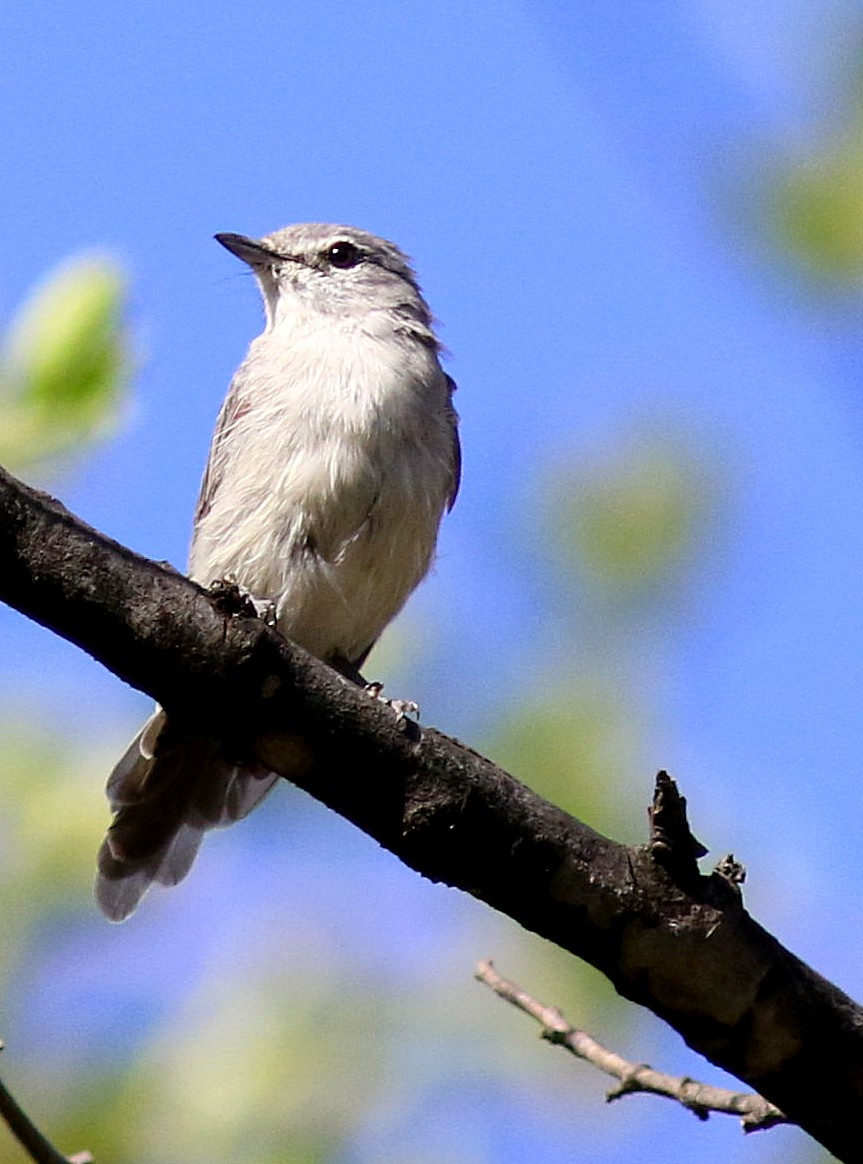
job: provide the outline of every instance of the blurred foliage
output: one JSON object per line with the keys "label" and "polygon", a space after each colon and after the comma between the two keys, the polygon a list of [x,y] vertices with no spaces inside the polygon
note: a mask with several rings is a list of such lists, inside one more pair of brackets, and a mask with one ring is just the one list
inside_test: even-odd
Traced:
{"label": "blurred foliage", "polygon": [[[568,683],[559,678],[550,683],[548,695],[515,709],[489,746],[499,764],[558,805],[602,832],[619,838],[632,835],[635,827],[633,797],[612,794],[624,784],[620,773],[632,772],[642,739],[639,710],[611,689],[604,690],[600,680],[592,682],[579,676]],[[644,788],[646,794],[648,776],[645,772]]]}
{"label": "blurred foliage", "polygon": [[253,941],[238,962],[226,953],[168,1026],[156,1034],[122,1078],[104,1087],[100,1110],[89,1110],[83,1120],[64,1121],[63,1143],[85,1142],[99,1160],[147,1162],[239,1160],[294,1164],[324,1164],[332,1159],[381,1086],[386,1037],[386,1001],[374,984],[345,975],[332,950],[315,950],[317,960],[290,971],[276,949],[265,953]]}
{"label": "blurred foliage", "polygon": [[[80,255],[52,272],[13,317],[0,341],[0,464],[11,469],[56,470],[83,454],[92,442],[109,434],[115,426],[130,374],[129,340],[123,320],[125,279],[113,261]],[[3,919],[3,941],[0,945],[0,998],[7,1023],[10,1005],[34,971],[46,932],[89,910],[93,875],[94,823],[106,819],[103,793],[91,773],[107,770],[108,756],[89,754],[81,743],[69,743],[72,733],[35,711],[6,708],[0,728],[0,912]],[[25,1158],[15,1144],[3,1138],[0,1160],[18,1161]],[[14,1074],[13,1057],[1,1066]]]}
{"label": "blurred foliage", "polygon": [[[106,818],[102,794],[91,773],[105,770],[107,755],[67,744],[59,730],[52,728],[34,712],[19,711],[16,717],[8,713],[0,723],[0,915],[4,919],[0,947],[0,1012],[6,1025],[40,966],[46,940],[51,947],[64,925],[87,913],[92,895],[94,824]],[[18,1162],[27,1159],[4,1129],[0,1135],[0,1161]],[[21,1063],[7,1051],[0,1065],[4,1080],[8,1083]]]}
{"label": "blurred foliage", "polygon": [[696,449],[680,434],[674,434],[663,425],[647,420],[639,430],[554,475],[547,496],[549,539],[564,571],[578,574],[587,601],[637,610],[653,597],[667,603],[668,591],[685,579],[687,568],[698,560],[715,506],[716,492],[705,449]]}
{"label": "blurred foliage", "polygon": [[858,44],[852,56],[852,65],[839,80],[839,111],[835,116],[836,125],[819,127],[817,138],[774,172],[770,186],[769,209],[772,230],[780,246],[797,261],[806,272],[824,283],[843,288],[857,288],[863,280],[863,34],[857,33]]}
{"label": "blurred foliage", "polygon": [[689,433],[675,433],[662,421],[645,417],[642,423],[551,473],[543,487],[544,544],[539,550],[550,557],[565,609],[549,620],[557,632],[552,650],[544,650],[545,676],[532,682],[533,694],[514,710],[488,743],[493,757],[551,800],[597,828],[620,838],[639,838],[644,826],[643,803],[636,804],[630,791],[635,773],[644,781],[644,801],[649,796],[648,773],[637,768],[658,708],[639,705],[635,678],[656,628],[673,622],[712,545],[723,498],[714,464]]}
{"label": "blurred foliage", "polygon": [[[81,892],[92,882],[92,855],[86,851],[92,840],[94,816],[104,815],[100,792],[84,780],[86,758],[80,747],[71,750],[59,735],[30,715],[26,723],[23,718],[0,721],[0,769],[3,773],[2,812],[0,819],[0,850],[3,854],[3,875],[0,884],[0,910],[5,922],[4,937],[8,939],[10,923],[20,926],[34,924],[33,908],[38,916],[44,914],[47,903],[54,909],[81,908]],[[0,945],[0,982],[9,958],[22,948],[22,941]],[[29,910],[22,907],[25,902],[31,902]]]}
{"label": "blurred foliage", "polygon": [[863,113],[860,125],[797,163],[780,179],[774,192],[773,212],[780,245],[798,259],[807,271],[821,279],[841,285],[856,285],[863,281]]}
{"label": "blurred foliage", "polygon": [[86,444],[111,432],[130,371],[129,343],[122,321],[125,279],[112,261],[94,257],[77,257],[51,274],[35,291],[10,324],[0,346],[0,463],[15,470],[70,454],[79,455]]}

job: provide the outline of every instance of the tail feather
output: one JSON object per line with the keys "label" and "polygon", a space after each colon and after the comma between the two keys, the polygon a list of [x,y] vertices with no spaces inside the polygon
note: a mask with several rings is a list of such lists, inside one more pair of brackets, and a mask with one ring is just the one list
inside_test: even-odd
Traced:
{"label": "tail feather", "polygon": [[173,886],[183,879],[191,867],[205,831],[233,823],[246,815],[261,801],[279,777],[263,768],[241,766],[226,759],[217,740],[178,736],[164,730],[168,722],[160,709],[136,736],[108,779],[107,791],[115,816],[99,852],[95,899],[108,918],[119,922],[132,913],[152,882]]}
{"label": "tail feather", "polygon": [[224,827],[245,818],[264,798],[279,779],[278,775],[262,768],[253,769],[235,768],[233,777],[226,790],[221,814],[215,823],[216,827]]}

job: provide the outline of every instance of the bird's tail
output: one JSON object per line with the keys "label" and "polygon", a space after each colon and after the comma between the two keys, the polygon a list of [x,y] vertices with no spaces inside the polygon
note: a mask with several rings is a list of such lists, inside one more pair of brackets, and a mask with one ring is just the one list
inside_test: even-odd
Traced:
{"label": "bird's tail", "polygon": [[166,715],[160,708],[138,733],[108,779],[107,794],[115,816],[99,851],[95,894],[99,907],[110,920],[120,922],[133,912],[152,882],[172,886],[187,876],[205,831],[226,826],[247,815],[264,797],[279,777],[264,769],[239,765],[226,759],[218,740],[178,735],[169,730]]}

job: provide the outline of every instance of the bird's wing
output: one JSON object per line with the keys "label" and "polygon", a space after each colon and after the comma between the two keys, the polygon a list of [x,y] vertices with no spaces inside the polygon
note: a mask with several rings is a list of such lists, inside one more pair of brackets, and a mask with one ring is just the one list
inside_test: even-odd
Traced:
{"label": "bird's wing", "polygon": [[462,457],[461,444],[458,429],[458,416],[453,405],[452,398],[457,386],[453,378],[448,375],[446,377],[449,389],[448,408],[452,424],[453,440],[451,486],[447,503],[447,512],[451,511],[455,503],[459,491],[462,467]]}
{"label": "bird's wing", "polygon": [[232,380],[218,416],[205,469],[195,513],[195,526],[209,512],[216,491],[222,478],[225,458],[223,443],[236,422],[248,409],[248,400],[245,392],[246,378],[241,368]]}

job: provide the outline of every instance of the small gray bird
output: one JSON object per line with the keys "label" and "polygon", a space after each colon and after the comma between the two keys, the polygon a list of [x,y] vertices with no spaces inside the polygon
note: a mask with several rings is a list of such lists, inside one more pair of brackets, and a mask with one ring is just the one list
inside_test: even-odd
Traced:
{"label": "small gray bird", "polygon": [[[217,234],[216,239],[254,271],[263,297],[267,323],[232,380],[217,423],[196,512],[189,575],[204,586],[227,578],[273,607],[279,632],[354,678],[373,645],[430,568],[442,513],[453,505],[459,485],[460,455],[452,380],[441,368],[432,319],[408,260],[395,245],[354,227],[301,223],[256,240],[235,234]],[[118,922],[131,914],[151,883],[176,884],[189,872],[204,831],[240,820],[263,799],[278,777],[225,755],[218,741],[176,733],[160,708],[134,739],[108,779],[107,793],[115,815],[99,853],[96,898],[105,915]]]}

